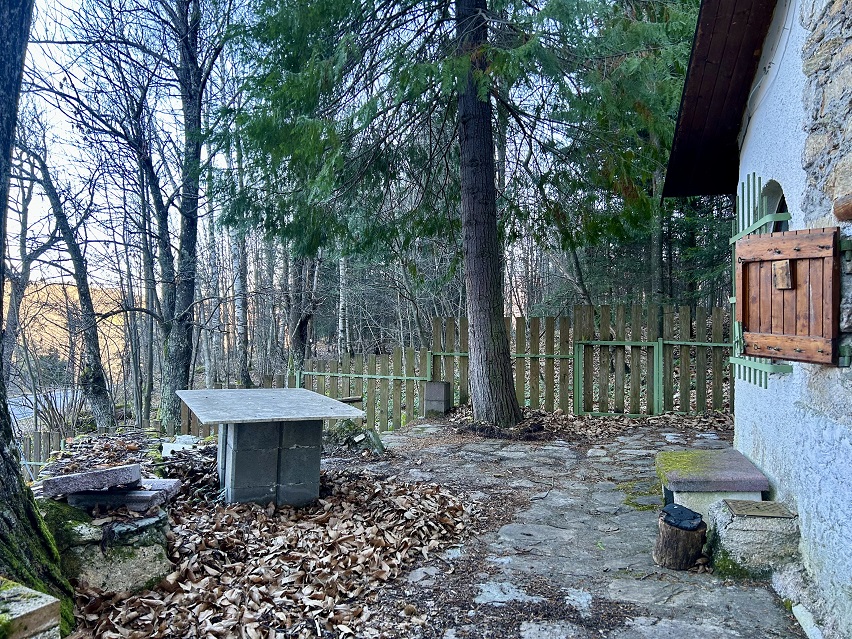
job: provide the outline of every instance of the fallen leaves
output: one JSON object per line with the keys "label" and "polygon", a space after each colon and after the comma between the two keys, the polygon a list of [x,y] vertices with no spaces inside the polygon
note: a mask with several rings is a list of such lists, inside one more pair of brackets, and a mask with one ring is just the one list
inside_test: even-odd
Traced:
{"label": "fallen leaves", "polygon": [[700,415],[684,415],[671,413],[650,417],[635,418],[624,416],[576,416],[557,410],[552,413],[525,408],[522,422],[509,429],[499,429],[487,424],[481,424],[474,421],[469,407],[462,407],[453,411],[447,418],[451,426],[487,437],[527,441],[547,441],[558,439],[589,445],[593,445],[613,440],[617,437],[632,434],[640,426],[652,426],[657,429],[665,428],[688,434],[708,432],[733,434],[733,416],[727,413],[717,412]]}
{"label": "fallen leaves", "polygon": [[[126,593],[105,593],[83,587],[77,591],[78,621],[97,637],[131,639],[155,636],[182,637],[248,637],[313,636],[324,633],[341,637],[352,636],[369,616],[379,585],[398,576],[408,564],[455,543],[467,531],[472,515],[461,500],[439,485],[411,483],[374,476],[364,472],[330,471],[322,476],[321,499],[311,507],[300,509],[243,504],[224,505],[201,499],[197,483],[172,506],[170,554],[176,568],[155,590],[131,596]],[[216,459],[208,459],[208,469],[179,458],[174,462],[177,475],[209,478]]]}

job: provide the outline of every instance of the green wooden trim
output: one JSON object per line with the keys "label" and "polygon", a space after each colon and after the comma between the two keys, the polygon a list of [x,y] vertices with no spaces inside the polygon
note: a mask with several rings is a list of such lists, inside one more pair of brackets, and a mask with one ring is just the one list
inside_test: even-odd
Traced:
{"label": "green wooden trim", "polygon": [[732,237],[728,244],[735,244],[740,239],[747,235],[751,234],[766,224],[772,222],[790,221],[791,217],[791,213],[774,213],[763,216],[755,222]]}
{"label": "green wooden trim", "polygon": [[655,362],[654,369],[654,377],[653,381],[654,387],[654,402],[653,413],[656,415],[662,415],[664,411],[663,384],[664,386],[663,371],[663,339],[659,337],[657,345],[653,350]]}
{"label": "green wooden trim", "polygon": [[576,344],[591,346],[636,346],[653,347],[657,346],[657,342],[637,342],[613,340],[577,340]]}
{"label": "green wooden trim", "polygon": [[[657,342],[651,342],[639,341],[635,342],[629,341],[617,341],[588,340],[575,342],[578,344],[596,346],[622,346],[629,347],[633,346],[640,347],[656,347],[660,344]],[[662,340],[663,345],[680,346],[709,347],[731,347],[731,344],[727,342],[702,342],[690,341],[668,340]]]}
{"label": "green wooden trim", "polygon": [[731,356],[728,361],[728,363],[760,371],[772,373],[791,373],[793,369],[793,366],[789,364],[777,364],[773,363],[747,359],[741,357]]}
{"label": "green wooden trim", "polygon": [[688,341],[668,340],[664,340],[665,345],[685,346],[706,347],[723,347],[730,348],[732,345],[728,342],[704,342]]}
{"label": "green wooden trim", "polygon": [[582,374],[583,368],[583,348],[579,342],[574,342],[573,393],[574,415],[579,416],[583,414],[583,402],[582,398],[583,392],[583,378]]}
{"label": "green wooden trim", "polygon": [[852,366],[852,345],[844,345],[839,347],[838,352],[838,367],[848,367]]}
{"label": "green wooden trim", "polygon": [[318,377],[323,377],[350,378],[399,380],[402,381],[410,380],[415,381],[429,381],[429,377],[411,377],[392,375],[371,374],[343,373],[331,373],[327,371],[320,372],[314,371],[303,371],[303,375],[314,375]]}

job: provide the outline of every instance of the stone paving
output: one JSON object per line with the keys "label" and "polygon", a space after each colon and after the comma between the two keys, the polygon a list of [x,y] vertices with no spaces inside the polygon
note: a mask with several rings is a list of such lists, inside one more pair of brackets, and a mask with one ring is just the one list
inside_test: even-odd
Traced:
{"label": "stone paving", "polygon": [[[764,584],[726,581],[712,575],[673,571],[656,566],[651,558],[661,497],[653,463],[656,451],[688,448],[718,448],[730,446],[714,433],[683,434],[643,426],[608,443],[584,450],[563,441],[532,443],[490,440],[449,443],[439,435],[448,427],[426,425],[383,436],[386,446],[405,461],[409,480],[440,482],[460,486],[480,505],[499,498],[503,492],[523,495],[522,503],[529,504],[514,513],[510,522],[473,540],[446,556],[448,561],[464,556],[478,546],[483,566],[469,586],[469,611],[437,634],[445,639],[486,636],[538,639],[607,637],[614,639],[696,637],[704,639],[804,637],[780,601]],[[431,564],[408,574],[409,587],[423,592],[444,587],[440,574],[444,569]],[[384,461],[369,465],[375,472],[399,472],[400,462]],[[494,616],[503,618],[504,632],[481,631]],[[506,606],[512,609],[512,623],[506,627]],[[543,603],[550,605],[551,614],[539,613]]]}

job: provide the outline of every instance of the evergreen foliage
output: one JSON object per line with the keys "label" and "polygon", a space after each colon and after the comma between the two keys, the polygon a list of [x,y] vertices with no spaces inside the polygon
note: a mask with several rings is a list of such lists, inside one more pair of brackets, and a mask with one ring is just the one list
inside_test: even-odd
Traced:
{"label": "evergreen foliage", "polygon": [[[459,246],[459,193],[455,95],[470,63],[454,52],[452,3],[441,0],[387,0],[383,2],[261,0],[242,30],[241,60],[246,69],[247,102],[238,115],[238,134],[245,137],[252,176],[250,199],[264,204],[251,210],[231,208],[228,222],[260,225],[268,233],[287,239],[299,253],[314,254],[321,246],[378,260],[394,259],[428,237]],[[619,2],[601,0],[551,1],[540,4],[502,0],[491,2],[488,13],[490,36],[486,71],[477,75],[477,90],[494,101],[500,223],[506,245],[526,236],[551,249],[580,251],[580,266],[587,272],[595,299],[607,299],[607,288],[594,287],[596,254],[635,254],[644,265],[631,287],[651,295],[653,266],[664,272],[663,260],[683,261],[696,278],[726,278],[723,256],[713,254],[710,265],[692,264],[698,257],[727,248],[714,241],[705,247],[678,244],[681,227],[701,226],[711,238],[727,234],[729,213],[712,203],[661,202],[660,193],[697,15],[698,0]],[[659,294],[683,299],[667,279]],[[670,244],[654,255],[654,234]],[[681,219],[704,212],[693,224]],[[687,298],[698,289],[688,284]]]}

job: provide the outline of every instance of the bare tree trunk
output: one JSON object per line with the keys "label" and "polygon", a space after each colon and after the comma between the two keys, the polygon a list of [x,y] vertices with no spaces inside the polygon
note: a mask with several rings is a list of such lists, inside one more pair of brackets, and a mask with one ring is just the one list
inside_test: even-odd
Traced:
{"label": "bare tree trunk", "polygon": [[290,357],[293,372],[302,371],[310,349],[310,327],[313,316],[320,303],[318,294],[319,274],[322,262],[322,255],[315,259],[295,258],[290,269],[289,301],[290,319],[288,329],[290,339]]}
{"label": "bare tree trunk", "polygon": [[[127,347],[129,348],[129,362],[131,370],[131,377],[133,397],[134,413],[137,425],[142,426],[143,383],[144,377],[142,366],[142,341],[139,314],[135,312],[127,313],[127,317],[124,327]],[[125,251],[125,272],[121,283],[124,299],[124,304],[126,308],[136,307],[132,271],[128,251]],[[117,255],[117,263],[120,263],[120,255]],[[118,254],[118,244],[116,246]]]}
{"label": "bare tree trunk", "polygon": [[337,350],[338,356],[342,355],[344,351],[348,351],[350,347],[348,329],[346,296],[348,287],[347,276],[346,258],[342,256],[338,259],[339,283],[338,319],[337,340]]}
{"label": "bare tree trunk", "polygon": [[582,266],[580,262],[576,247],[572,244],[569,250],[571,258],[572,269],[574,274],[573,282],[585,305],[592,305],[592,298],[585,283],[585,279],[583,273]]}
{"label": "bare tree trunk", "polygon": [[150,208],[147,203],[145,179],[144,173],[140,172],[140,195],[142,202],[142,262],[144,277],[144,308],[148,311],[143,320],[143,356],[144,366],[143,375],[141,419],[150,421],[152,412],[152,401],[154,382],[154,341],[155,337],[154,324],[154,315],[157,311],[156,287],[149,221]]}
{"label": "bare tree trunk", "polygon": [[470,335],[470,388],[474,418],[501,427],[510,427],[520,421],[521,414],[514,391],[508,338],[503,318],[503,294],[500,274],[502,270],[497,224],[494,151],[490,100],[479,98],[474,72],[483,72],[488,62],[481,53],[487,45],[486,0],[456,0],[456,18],[460,52],[472,58],[466,86],[459,96],[459,126],[461,207],[465,277]]}
{"label": "bare tree trunk", "polygon": [[197,238],[202,138],[202,103],[209,66],[213,64],[221,51],[221,43],[208,53],[204,68],[200,59],[201,13],[200,0],[174,0],[173,4],[167,5],[180,48],[180,60],[178,73],[183,121],[184,146],[181,173],[180,217],[181,221],[177,265],[177,277],[174,283],[175,295],[174,314],[166,321],[172,321],[167,340],[162,383],[161,416],[165,427],[178,427],[180,420],[180,401],[175,391],[188,388],[191,363],[197,258]]}
{"label": "bare tree trunk", "polygon": [[16,274],[6,272],[6,277],[12,284],[6,315],[5,325],[0,348],[2,352],[2,376],[8,387],[11,374],[11,362],[18,335],[20,331],[20,308],[28,285],[30,281],[32,263],[41,255],[55,244],[56,237],[53,233],[50,238],[32,251],[28,247],[29,206],[32,200],[35,183],[31,180],[26,181],[22,178],[20,188],[23,194],[21,203],[20,218],[20,231],[18,245],[20,264],[20,271]]}
{"label": "bare tree trunk", "polygon": [[80,369],[79,380],[84,394],[91,408],[98,431],[111,432],[115,429],[115,407],[108,388],[106,376],[102,362],[96,315],[88,279],[88,267],[75,233],[70,224],[61,199],[52,179],[45,157],[30,150],[26,150],[37,162],[41,176],[39,181],[44,190],[50,204],[53,216],[66,247],[73,266],[73,277],[77,288],[81,314],[82,332],[85,355],[85,363]]}
{"label": "bare tree trunk", "polygon": [[3,327],[2,346],[2,374],[4,381],[8,384],[11,374],[11,363],[12,357],[20,329],[20,310],[22,302],[29,279],[29,271],[27,267],[26,274],[22,268],[22,272],[13,277],[9,276],[11,288],[7,309],[5,326]]}
{"label": "bare tree trunk", "polygon": [[233,273],[234,309],[236,353],[237,358],[236,377],[239,383],[247,388],[253,387],[249,371],[247,292],[247,266],[246,243],[245,235],[238,229],[232,229],[230,233],[230,245]]}
{"label": "bare tree trunk", "polygon": [[[20,470],[20,460],[13,434],[11,418],[8,410],[6,386],[0,375],[0,574],[33,588],[62,598],[62,629],[65,635],[73,628],[72,589],[59,570],[59,557],[54,543],[36,506],[32,493],[25,483]],[[6,233],[6,218],[9,193],[11,154],[16,123],[22,72],[33,6],[33,0],[0,0],[0,40],[4,47],[4,55],[0,56],[0,246],[5,247]],[[3,283],[5,279],[5,260],[0,260],[0,301],[3,297]]]}

